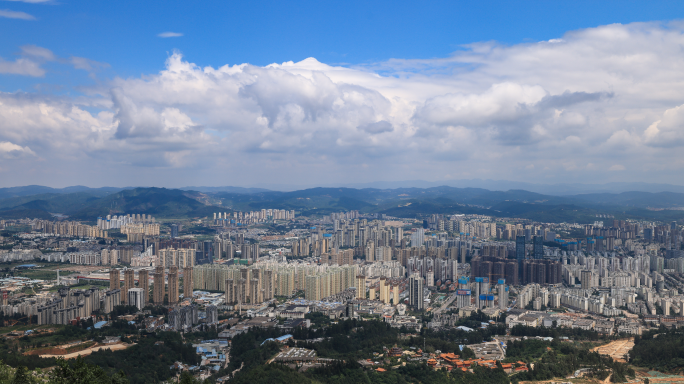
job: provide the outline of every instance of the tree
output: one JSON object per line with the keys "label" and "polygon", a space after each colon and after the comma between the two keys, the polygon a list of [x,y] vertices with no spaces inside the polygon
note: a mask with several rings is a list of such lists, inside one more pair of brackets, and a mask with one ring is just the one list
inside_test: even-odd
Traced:
{"label": "tree", "polygon": [[65,359],[58,359],[58,366],[50,373],[49,384],[129,384],[128,380],[123,372],[119,372],[110,377],[106,373],[101,367],[94,365],[88,364],[79,356],[71,366]]}
{"label": "tree", "polygon": [[185,371],[181,373],[179,384],[199,384],[202,382],[200,381],[195,379],[189,372]]}
{"label": "tree", "polygon": [[14,377],[11,382],[11,384],[31,384],[35,383],[35,381],[28,371],[27,367],[23,366],[19,366],[16,370]]}
{"label": "tree", "polygon": [[1,361],[0,362],[0,384],[11,384],[13,377],[11,367],[5,364]]}

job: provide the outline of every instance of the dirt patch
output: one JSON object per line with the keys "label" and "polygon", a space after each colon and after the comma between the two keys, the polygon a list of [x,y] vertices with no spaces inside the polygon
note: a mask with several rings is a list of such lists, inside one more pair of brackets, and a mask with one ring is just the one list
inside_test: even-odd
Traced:
{"label": "dirt patch", "polygon": [[55,347],[43,348],[32,350],[25,353],[25,355],[48,355],[63,356],[68,354],[77,352],[96,346],[97,342],[92,341],[82,343]]}
{"label": "dirt patch", "polygon": [[619,362],[626,363],[626,357],[628,353],[634,346],[634,338],[628,339],[622,339],[613,341],[605,345],[600,346],[592,349],[592,352],[597,352],[602,355],[606,355],[611,357],[614,361]]}
{"label": "dirt patch", "polygon": [[61,357],[65,359],[70,359],[75,358],[79,356],[85,356],[97,351],[104,350],[108,349],[114,351],[126,349],[136,344],[116,343],[111,344],[103,345],[98,345],[75,352],[61,355],[45,354],[39,356],[42,358],[49,358],[53,357],[56,358]]}

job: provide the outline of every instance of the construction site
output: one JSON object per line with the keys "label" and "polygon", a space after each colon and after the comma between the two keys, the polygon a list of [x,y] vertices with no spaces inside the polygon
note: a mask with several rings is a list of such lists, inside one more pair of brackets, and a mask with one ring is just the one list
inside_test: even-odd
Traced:
{"label": "construction site", "polygon": [[592,349],[592,352],[597,352],[602,355],[610,356],[613,360],[617,362],[626,363],[628,359],[628,354],[630,350],[634,347],[634,341],[633,337],[628,339],[622,339],[613,341],[609,343]]}

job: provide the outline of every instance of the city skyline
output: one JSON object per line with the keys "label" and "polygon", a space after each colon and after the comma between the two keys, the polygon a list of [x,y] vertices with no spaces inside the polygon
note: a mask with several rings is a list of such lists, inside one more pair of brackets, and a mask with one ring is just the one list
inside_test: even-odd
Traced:
{"label": "city skyline", "polygon": [[[123,15],[129,4],[114,7],[44,1],[5,1],[2,5],[0,32],[12,37],[0,43],[0,187],[36,184],[63,187],[71,185],[106,186],[145,185],[167,187],[234,185],[238,186],[277,185],[305,186],[419,180],[452,182],[477,178],[546,184],[569,183],[643,182],[677,184],[676,177],[682,175],[680,149],[684,142],[681,125],[684,96],[678,85],[684,79],[675,64],[684,59],[678,48],[684,40],[684,25],[677,18],[684,8],[660,4],[650,8],[641,3],[615,14],[608,4],[591,7],[586,3],[569,6],[529,3],[530,13],[518,10],[505,19],[509,6],[494,2],[488,15],[483,7],[440,4],[411,16],[411,7],[402,3],[375,26],[378,5],[360,13],[345,9],[349,24],[312,22],[296,29],[273,14],[279,7],[240,22],[243,28],[259,29],[267,19],[275,23],[239,40],[228,55],[210,47],[206,31],[216,31],[215,41],[226,49],[222,36],[239,26],[222,26],[220,17],[208,18],[204,29],[190,22],[222,8],[191,9],[175,3],[151,17],[154,6],[144,6],[136,16]],[[290,27],[271,54],[257,45],[280,26]],[[117,40],[110,25],[96,26],[95,19],[105,24],[126,21],[130,28]],[[121,51],[133,32],[142,34],[132,56]],[[337,7],[308,8],[304,15],[321,17]],[[229,21],[255,10],[245,6],[225,15]],[[93,37],[75,35],[78,26],[93,29]],[[330,34],[330,40],[317,36],[307,40],[301,36],[317,31]],[[107,54],[95,41],[99,35],[112,49]],[[429,41],[424,47],[408,37],[412,33]],[[172,23],[164,19],[185,12],[188,16]],[[379,36],[364,40],[364,35],[376,28]],[[463,22],[454,26],[443,13]],[[593,15],[578,17],[583,6]],[[330,54],[335,46],[350,53]],[[155,20],[143,26],[144,14]],[[502,21],[493,28],[486,28],[492,21]],[[394,31],[399,40],[386,35]]]}

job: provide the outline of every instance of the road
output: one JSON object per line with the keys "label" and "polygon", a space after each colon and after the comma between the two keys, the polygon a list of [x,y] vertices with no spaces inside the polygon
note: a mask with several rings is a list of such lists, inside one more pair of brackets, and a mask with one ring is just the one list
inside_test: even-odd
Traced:
{"label": "road", "polygon": [[435,314],[439,314],[443,312],[448,309],[448,308],[451,304],[455,300],[457,296],[455,292],[444,302],[444,304],[439,308],[434,310],[433,313]]}

